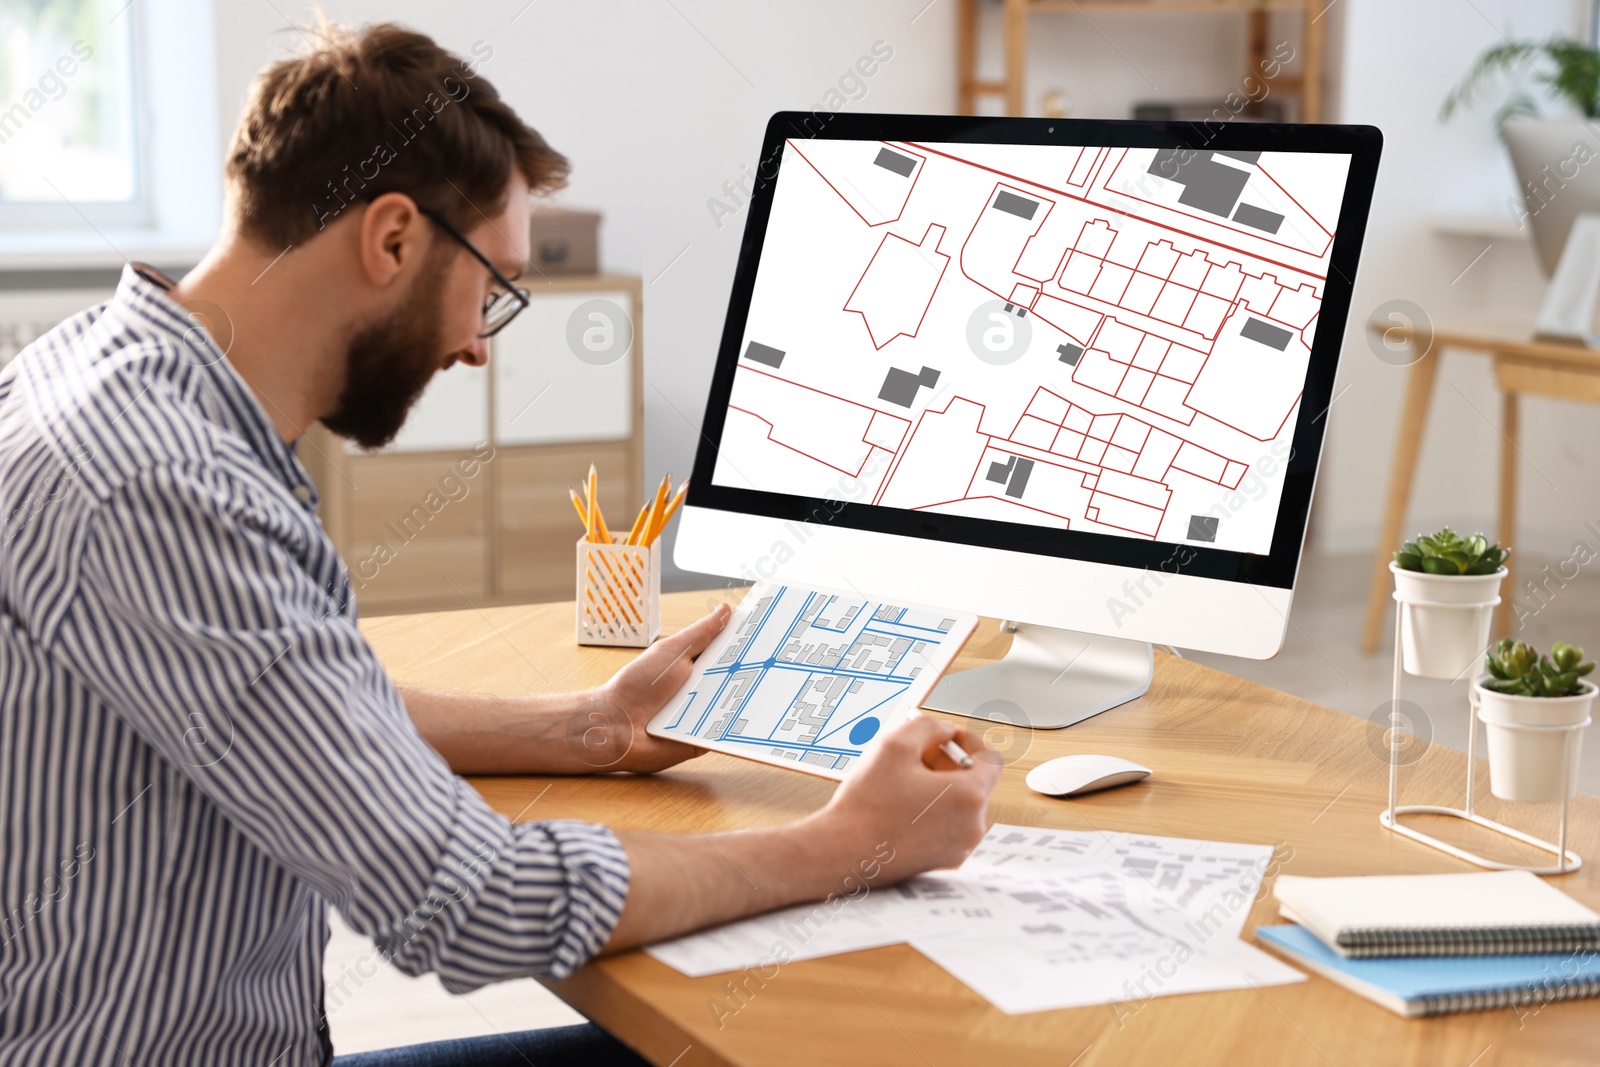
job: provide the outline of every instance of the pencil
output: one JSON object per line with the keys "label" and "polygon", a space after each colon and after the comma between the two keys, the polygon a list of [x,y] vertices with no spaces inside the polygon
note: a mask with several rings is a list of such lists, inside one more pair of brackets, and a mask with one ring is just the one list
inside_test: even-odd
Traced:
{"label": "pencil", "polygon": [[655,528],[657,520],[664,511],[671,488],[671,476],[670,471],[663,479],[650,503],[650,512],[646,522],[642,543],[648,545],[652,539],[652,532]]}
{"label": "pencil", "polygon": [[584,525],[586,535],[586,539],[589,539],[589,519],[584,505],[577,491],[569,487],[569,496],[580,520]]}
{"label": "pencil", "polygon": [[640,537],[644,529],[644,524],[650,508],[648,503],[642,506],[626,540],[626,545],[635,545],[640,543]]}
{"label": "pencil", "polygon": [[592,462],[587,479],[587,519],[586,526],[589,532],[589,541],[595,541],[598,527],[597,520],[598,516],[597,495],[597,468]]}
{"label": "pencil", "polygon": [[662,533],[675,512],[682,504],[686,494],[688,483],[687,478],[672,498],[665,511],[659,520],[646,543],[651,544]]}

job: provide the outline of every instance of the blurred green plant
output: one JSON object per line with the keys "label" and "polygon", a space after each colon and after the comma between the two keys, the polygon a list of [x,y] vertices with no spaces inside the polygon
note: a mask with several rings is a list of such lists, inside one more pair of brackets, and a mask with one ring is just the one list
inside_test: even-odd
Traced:
{"label": "blurred green plant", "polygon": [[1539,697],[1560,697],[1580,694],[1583,690],[1582,678],[1595,668],[1595,662],[1584,660],[1584,650],[1556,641],[1549,656],[1542,656],[1533,647],[1509,638],[1499,640],[1486,657],[1486,668],[1491,677],[1482,683],[1485,688],[1504,694]]}
{"label": "blurred green plant", "polygon": [[1394,563],[1402,569],[1438,575],[1488,575],[1498,570],[1510,551],[1488,542],[1482,534],[1464,538],[1445,527],[1435,534],[1419,536],[1416,540],[1406,543],[1393,556]]}
{"label": "blurred green plant", "polygon": [[[1531,81],[1542,86],[1552,95],[1569,103],[1587,118],[1600,117],[1600,49],[1568,38],[1556,37],[1544,42],[1508,42],[1490,48],[1480,55],[1468,74],[1448,96],[1441,109],[1440,121],[1449,121],[1457,110],[1473,103],[1476,95],[1490,80],[1505,74],[1513,83]],[[1512,117],[1536,117],[1541,113],[1534,99],[1527,91],[1519,89],[1494,113],[1495,126]]]}

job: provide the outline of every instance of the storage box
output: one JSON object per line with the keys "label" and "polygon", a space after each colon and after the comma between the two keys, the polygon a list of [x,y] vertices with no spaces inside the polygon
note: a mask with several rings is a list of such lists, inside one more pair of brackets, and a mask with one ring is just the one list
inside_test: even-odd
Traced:
{"label": "storage box", "polygon": [[530,225],[531,266],[528,274],[537,276],[536,272],[568,274],[590,274],[598,272],[598,228],[602,214],[594,211],[536,204],[532,211]]}

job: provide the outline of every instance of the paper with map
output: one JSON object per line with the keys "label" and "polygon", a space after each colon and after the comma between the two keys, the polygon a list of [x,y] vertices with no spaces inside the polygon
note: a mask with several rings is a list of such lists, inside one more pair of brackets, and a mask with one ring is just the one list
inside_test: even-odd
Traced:
{"label": "paper with map", "polygon": [[[1304,981],[1302,973],[1238,939],[1272,854],[1271,847],[1113,832],[1077,832],[996,824],[958,872],[926,876],[909,883],[931,910],[942,907],[927,885],[956,882],[962,889],[943,910],[921,917],[926,924],[939,914],[965,919],[958,933],[946,935],[911,934],[913,946],[1007,1014],[1102,1004],[1137,1004],[1158,996]],[[985,891],[986,903],[974,907],[963,902],[974,885]]]}
{"label": "paper with map", "polygon": [[875,506],[1258,553],[1269,553],[1350,163],[1349,155],[1082,146],[890,142],[823,138],[787,141],[740,347],[713,482],[723,485],[822,498],[839,495],[841,483]]}
{"label": "paper with map", "polygon": [[[897,884],[783,910],[649,947],[646,952],[690,976],[754,969],[767,981],[786,962],[906,941],[1007,1014],[1109,1003],[1127,1011],[1156,996],[1303,981],[1302,973],[1238,939],[1272,856],[1272,847],[1115,832],[1085,832],[995,824],[959,870],[928,873]],[[892,873],[892,858],[881,869]]]}
{"label": "paper with map", "polygon": [[871,597],[860,593],[778,582],[761,582],[751,587],[723,630],[699,658],[689,681],[646,728],[652,735],[841,780],[878,736],[922,702],[976,626],[976,615]]}

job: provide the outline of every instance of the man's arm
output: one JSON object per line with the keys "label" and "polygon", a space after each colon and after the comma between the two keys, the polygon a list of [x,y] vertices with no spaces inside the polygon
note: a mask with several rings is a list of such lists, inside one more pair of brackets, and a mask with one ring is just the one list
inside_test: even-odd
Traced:
{"label": "man's arm", "polygon": [[581,706],[592,695],[583,692],[513,696],[441,691],[402,685],[398,690],[417,729],[458,775],[588,773],[595,768],[582,766],[574,754],[582,740],[573,741],[575,724],[581,721]]}
{"label": "man's arm", "polygon": [[[974,733],[929,717],[918,717],[887,733],[823,810],[783,826],[716,834],[671,835],[618,831],[631,873],[625,905],[604,950],[616,951],[788,905],[890,885],[925,870],[957,865],[984,834],[986,800],[999,774],[999,762]],[[644,651],[604,685],[591,691],[553,696],[503,697],[404,689],[407,709],[425,737],[459,773],[588,773],[617,770],[651,771],[700,753],[700,749],[647,736],[642,727],[688,679],[692,662],[726,624],[730,611],[725,605]],[[950,739],[978,756],[976,767],[960,770],[939,748]]]}
{"label": "man's arm", "polygon": [[644,725],[681,687],[692,671],[692,661],[724,627],[731,610],[720,604],[715,610],[680,631],[651,645],[601,687],[573,693],[507,696],[437,691],[403,686],[399,691],[418,730],[457,774],[581,774],[613,771],[652,772],[701,754],[698,748],[646,735]]}
{"label": "man's arm", "polygon": [[[604,949],[609,952],[661,940],[710,925],[836,894],[854,895],[893,884],[925,870],[958,865],[984,835],[986,802],[1000,772],[1000,759],[974,734],[961,727],[924,716],[909,720],[885,735],[821,811],[792,823],[758,830],[688,836],[618,832],[632,873],[623,912]],[[952,739],[976,757],[974,767],[961,770],[939,748]]]}

